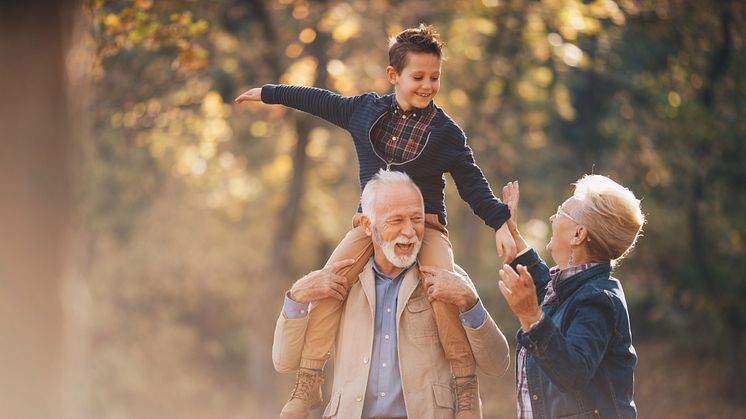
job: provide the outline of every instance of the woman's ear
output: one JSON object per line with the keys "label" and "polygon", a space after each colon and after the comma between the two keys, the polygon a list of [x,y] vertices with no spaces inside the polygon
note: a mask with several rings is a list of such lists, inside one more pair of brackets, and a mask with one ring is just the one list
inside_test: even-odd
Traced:
{"label": "woman's ear", "polygon": [[578,245],[582,244],[586,241],[590,241],[590,239],[588,235],[588,231],[586,227],[582,225],[578,225],[575,231],[575,233],[573,239],[571,243]]}

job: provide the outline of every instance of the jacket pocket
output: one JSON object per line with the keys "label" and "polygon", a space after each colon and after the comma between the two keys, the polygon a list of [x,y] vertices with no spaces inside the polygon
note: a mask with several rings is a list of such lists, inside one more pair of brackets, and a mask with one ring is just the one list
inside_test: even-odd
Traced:
{"label": "jacket pocket", "polygon": [[557,416],[553,418],[555,419],[599,419],[600,417],[598,410],[593,410],[583,413],[566,416]]}
{"label": "jacket pocket", "polygon": [[337,415],[338,410],[341,396],[341,395],[338,391],[332,395],[329,402],[324,411],[323,416],[325,418],[331,418]]}
{"label": "jacket pocket", "polygon": [[407,314],[405,323],[408,327],[410,336],[415,338],[430,337],[437,337],[437,329],[432,308],[426,296],[411,298],[406,305]]}
{"label": "jacket pocket", "polygon": [[455,396],[453,392],[449,386],[441,384],[433,383],[433,391],[436,404],[439,407],[455,410],[454,406],[455,402]]}

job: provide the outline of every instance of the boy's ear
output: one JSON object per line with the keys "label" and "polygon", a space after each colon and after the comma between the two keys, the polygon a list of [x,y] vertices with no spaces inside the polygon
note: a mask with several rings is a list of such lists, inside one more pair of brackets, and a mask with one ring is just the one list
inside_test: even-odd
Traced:
{"label": "boy's ear", "polygon": [[386,73],[387,79],[391,84],[396,84],[398,78],[398,74],[394,67],[389,65],[386,69]]}

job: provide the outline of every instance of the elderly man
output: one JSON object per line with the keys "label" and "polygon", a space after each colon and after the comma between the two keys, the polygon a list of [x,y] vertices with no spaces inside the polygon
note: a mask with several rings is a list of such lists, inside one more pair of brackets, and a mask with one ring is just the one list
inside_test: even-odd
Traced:
{"label": "elderly man", "polygon": [[[352,287],[337,271],[353,261],[341,261],[325,269],[313,272],[298,280],[286,295],[283,309],[277,321],[273,346],[273,362],[278,373],[298,370],[308,317],[308,304],[329,297],[346,300],[334,350],[334,375],[332,395],[324,413],[324,418],[453,418],[457,403],[475,403],[481,407],[477,389],[460,389],[462,395],[456,398],[450,367],[440,344],[430,302],[436,300],[455,305],[458,309],[478,367],[487,375],[500,376],[506,372],[509,361],[507,341],[481,303],[472,283],[459,268],[460,274],[440,269],[415,266],[424,233],[424,209],[422,195],[410,178],[403,172],[381,172],[368,182],[363,192],[361,224],[372,238],[374,254]],[[320,393],[311,391],[321,379],[321,371],[301,369],[305,378],[298,381],[292,397],[306,398],[311,405],[321,404]]]}

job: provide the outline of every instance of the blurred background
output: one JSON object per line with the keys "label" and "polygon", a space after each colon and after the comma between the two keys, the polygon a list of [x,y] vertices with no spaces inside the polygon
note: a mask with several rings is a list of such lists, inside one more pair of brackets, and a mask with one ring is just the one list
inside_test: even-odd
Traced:
{"label": "blurred background", "polygon": [[[493,0],[325,1],[64,0],[1,3],[0,10],[0,137],[0,238],[0,402],[3,418],[219,418],[238,419],[275,417],[288,396],[294,377],[273,372],[270,356],[272,334],[284,290],[306,272],[320,268],[348,228],[359,199],[356,158],[349,134],[323,121],[289,109],[258,104],[234,106],[231,99],[249,88],[279,82],[324,87],[345,95],[391,91],[384,77],[388,36],[421,22],[435,24],[446,44],[441,91],[435,101],[464,128],[477,160],[496,192],[509,180],[521,180],[521,229],[548,261],[549,217],[584,173],[603,173],[631,188],[640,199],[649,220],[637,248],[615,273],[625,286],[638,356],[635,396],[641,418],[746,418],[746,400],[740,386],[745,372],[746,220],[746,6],[742,1],[630,0]],[[493,234],[459,197],[448,177],[449,228],[457,262],[471,274],[486,305],[512,345],[518,324],[499,294]],[[515,418],[514,364],[502,379],[481,377],[485,418]]]}

